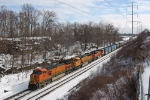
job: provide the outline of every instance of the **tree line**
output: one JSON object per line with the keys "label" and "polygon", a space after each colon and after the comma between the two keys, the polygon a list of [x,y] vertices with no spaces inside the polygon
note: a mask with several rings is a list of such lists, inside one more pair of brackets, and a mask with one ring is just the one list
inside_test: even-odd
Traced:
{"label": "tree line", "polygon": [[[0,42],[1,46],[1,50],[0,53],[11,54],[12,56],[12,67],[13,69],[15,58],[16,60],[16,55],[22,56],[21,57],[21,66],[24,66],[25,60],[27,57],[28,59],[28,63],[32,63],[34,57],[34,53],[40,52],[40,54],[42,54],[43,59],[47,59],[47,53],[52,52],[50,51],[58,50],[60,55],[64,54],[64,53],[68,52],[69,48],[77,43],[79,43],[82,50],[84,51],[93,46],[98,47],[111,44],[121,40],[120,36],[119,35],[119,29],[115,27],[114,26],[113,24],[106,22],[101,21],[97,23],[90,21],[86,23],[82,23],[76,22],[73,23],[69,22],[58,22],[58,18],[55,12],[54,11],[46,10],[39,10],[35,8],[30,4],[23,4],[20,11],[16,12],[9,9],[5,6],[0,6],[0,35],[1,39]],[[12,41],[10,42],[8,41],[8,37]],[[36,38],[41,36],[40,40]],[[20,40],[16,41],[16,38]]]}

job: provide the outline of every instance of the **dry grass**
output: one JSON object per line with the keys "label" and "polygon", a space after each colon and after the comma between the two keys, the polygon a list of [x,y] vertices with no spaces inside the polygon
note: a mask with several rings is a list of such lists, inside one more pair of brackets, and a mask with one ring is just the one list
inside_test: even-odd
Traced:
{"label": "dry grass", "polygon": [[140,34],[136,40],[134,40],[127,45],[122,48],[115,57],[111,58],[111,60],[105,64],[104,63],[103,67],[101,71],[98,71],[94,74],[91,75],[95,75],[88,79],[86,81],[82,82],[78,91],[72,91],[69,96],[68,99],[69,100],[105,100],[103,99],[112,100],[135,100],[136,98],[136,91],[138,91],[136,87],[139,87],[136,85],[138,85],[137,81],[139,69],[142,68],[143,70],[143,67],[139,64],[142,62],[144,62],[148,55],[148,51],[150,50],[150,46],[148,43],[148,45],[143,42],[150,34],[144,32]]}

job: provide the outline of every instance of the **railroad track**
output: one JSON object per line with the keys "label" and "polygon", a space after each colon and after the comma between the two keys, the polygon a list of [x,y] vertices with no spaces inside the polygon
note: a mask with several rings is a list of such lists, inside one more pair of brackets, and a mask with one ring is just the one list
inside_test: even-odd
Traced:
{"label": "railroad track", "polygon": [[47,95],[51,92],[55,90],[65,84],[77,77],[84,73],[98,64],[103,61],[107,59],[107,58],[112,56],[116,54],[113,53],[111,54],[109,54],[93,62],[89,64],[85,67],[81,68],[83,70],[79,70],[75,72],[70,76],[66,78],[51,86],[50,87],[38,92],[36,94],[29,96],[31,97],[25,98],[28,100],[38,100],[43,97]]}
{"label": "railroad track", "polygon": [[118,49],[114,51],[113,52],[115,53],[111,53],[93,62],[89,64],[85,67],[82,68],[76,71],[75,71],[68,75],[64,78],[60,79],[62,80],[55,81],[51,83],[45,87],[41,89],[35,90],[37,91],[33,91],[27,90],[29,89],[20,92],[16,94],[5,99],[3,100],[37,100],[45,96],[51,92],[55,90],[68,82],[79,76],[95,66],[106,59],[114,55],[115,55],[118,50]]}
{"label": "railroad track", "polygon": [[25,96],[26,95],[30,94],[32,92],[27,89],[25,90],[24,90],[9,97],[3,100],[19,100],[19,98],[21,98]]}

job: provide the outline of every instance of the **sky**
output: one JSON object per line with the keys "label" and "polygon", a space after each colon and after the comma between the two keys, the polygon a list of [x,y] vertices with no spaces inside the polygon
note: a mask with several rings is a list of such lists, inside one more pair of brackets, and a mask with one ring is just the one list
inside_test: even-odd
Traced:
{"label": "sky", "polygon": [[132,33],[132,2],[133,4],[133,14],[134,12],[133,19],[134,23],[133,24],[133,33],[136,34],[140,32],[144,29],[146,28],[149,29],[150,25],[150,19],[149,21],[150,15],[150,11],[149,13],[150,5],[150,1],[148,0],[0,0],[0,6],[4,5],[9,9],[17,12],[21,10],[21,6],[26,3],[30,4],[36,9],[43,10],[47,10],[54,11],[57,15],[59,23],[60,22],[67,22],[67,21],[71,22],[86,23],[90,21],[97,23],[101,21],[106,22],[108,22],[112,24],[116,27],[119,28],[119,32],[122,33]]}

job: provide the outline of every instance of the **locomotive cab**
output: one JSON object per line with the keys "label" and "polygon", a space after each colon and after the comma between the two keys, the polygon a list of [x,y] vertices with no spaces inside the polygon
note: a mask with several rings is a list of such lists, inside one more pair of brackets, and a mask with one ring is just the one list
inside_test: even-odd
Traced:
{"label": "locomotive cab", "polygon": [[34,90],[38,88],[39,88],[39,83],[44,79],[41,77],[45,77],[45,76],[47,72],[48,71],[44,68],[38,68],[34,69],[32,74],[30,75],[30,79],[28,87],[29,90]]}

